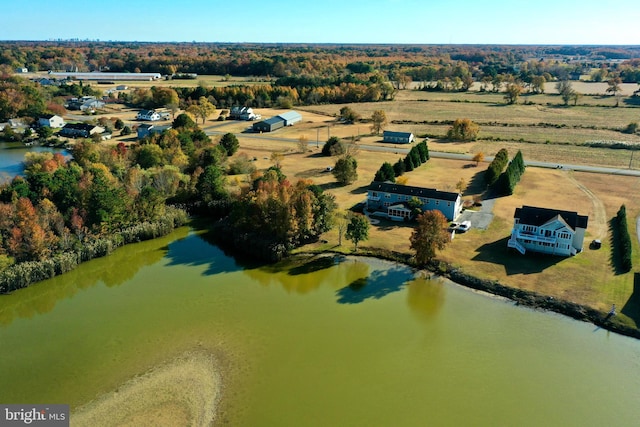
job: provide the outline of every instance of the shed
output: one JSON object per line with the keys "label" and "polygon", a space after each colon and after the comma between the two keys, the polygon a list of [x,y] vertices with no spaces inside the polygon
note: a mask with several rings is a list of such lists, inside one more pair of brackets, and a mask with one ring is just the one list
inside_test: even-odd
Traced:
{"label": "shed", "polygon": [[276,130],[285,126],[285,120],[278,116],[276,116],[271,118],[254,124],[252,129],[257,132],[270,132]]}
{"label": "shed", "polygon": [[383,133],[383,142],[396,143],[410,143],[414,141],[414,137],[413,133],[407,132],[385,131]]}
{"label": "shed", "polygon": [[277,116],[284,120],[285,124],[285,126],[291,126],[296,123],[301,121],[303,119],[302,118],[301,114],[295,111],[288,111]]}

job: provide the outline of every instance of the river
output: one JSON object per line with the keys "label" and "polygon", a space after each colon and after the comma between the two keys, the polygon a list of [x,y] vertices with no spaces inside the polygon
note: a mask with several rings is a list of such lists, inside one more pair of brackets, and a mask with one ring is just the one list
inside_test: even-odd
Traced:
{"label": "river", "polygon": [[29,152],[41,152],[45,151],[56,152],[64,152],[64,150],[57,148],[52,148],[44,146],[35,146],[27,147],[20,143],[14,143],[0,142],[0,183],[4,180],[11,179],[15,176],[21,174],[23,170],[22,162],[26,153]]}
{"label": "river", "polygon": [[217,424],[235,426],[567,426],[637,425],[640,409],[637,390],[640,383],[640,342],[555,314],[515,306],[512,302],[472,291],[449,282],[423,279],[406,266],[373,259],[348,257],[320,257],[290,266],[243,266],[211,243],[205,233],[183,227],[166,237],[121,248],[108,257],[93,260],[64,275],[0,298],[0,403],[69,403],[74,410],[92,400],[119,390],[133,378],[186,353],[201,352],[214,355],[224,385]]}

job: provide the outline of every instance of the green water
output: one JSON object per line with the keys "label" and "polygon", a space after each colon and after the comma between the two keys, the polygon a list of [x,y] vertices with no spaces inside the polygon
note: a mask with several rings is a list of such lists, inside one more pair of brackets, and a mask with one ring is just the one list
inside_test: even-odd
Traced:
{"label": "green water", "polygon": [[190,349],[209,349],[226,366],[224,401],[219,423],[237,426],[637,426],[640,409],[640,343],[560,316],[516,307],[512,303],[472,292],[453,284],[417,279],[408,268],[381,261],[355,258],[319,259],[287,269],[242,267],[195,232],[183,227],[168,237],[122,248],[111,256],[86,263],[73,272],[0,298],[0,403],[68,403],[75,407],[124,384],[128,379]]}

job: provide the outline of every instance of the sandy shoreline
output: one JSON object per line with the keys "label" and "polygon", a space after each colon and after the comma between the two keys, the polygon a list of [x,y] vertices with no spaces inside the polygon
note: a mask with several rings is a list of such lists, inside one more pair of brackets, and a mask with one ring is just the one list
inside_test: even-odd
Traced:
{"label": "sandy shoreline", "polygon": [[222,388],[221,380],[215,359],[211,354],[204,352],[188,352],[174,359],[130,380],[117,389],[77,409],[71,416],[71,426],[99,427],[104,426],[177,426],[181,425],[202,426],[210,426],[214,422]]}

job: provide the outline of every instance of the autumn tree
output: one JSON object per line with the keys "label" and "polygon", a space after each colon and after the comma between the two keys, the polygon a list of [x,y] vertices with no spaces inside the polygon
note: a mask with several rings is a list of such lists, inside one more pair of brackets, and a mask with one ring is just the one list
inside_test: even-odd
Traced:
{"label": "autumn tree", "polygon": [[335,164],[334,168],[332,172],[338,182],[343,185],[347,185],[352,183],[357,180],[357,162],[355,158],[347,155],[339,159]]}
{"label": "autumn tree", "polygon": [[516,83],[509,83],[506,88],[504,98],[507,104],[512,105],[517,103],[517,101],[523,90],[522,86]]}
{"label": "autumn tree", "polygon": [[574,93],[575,93],[573,89],[572,84],[568,79],[564,79],[556,83],[556,89],[560,95],[565,105],[569,105],[569,101],[571,100]]}
{"label": "autumn tree", "polygon": [[201,119],[203,124],[205,123],[207,118],[213,114],[216,110],[216,108],[205,96],[201,96],[197,104],[193,104],[187,108],[188,112]]}
{"label": "autumn tree", "polygon": [[298,138],[297,145],[298,151],[301,153],[305,153],[308,151],[309,141],[308,137],[306,135],[302,135]]}
{"label": "autumn tree", "polygon": [[347,106],[340,108],[339,115],[339,117],[343,122],[348,123],[353,123],[359,120],[360,120],[360,115],[357,113],[351,108]]}
{"label": "autumn tree", "polygon": [[387,125],[387,118],[385,112],[382,110],[375,110],[371,117],[372,126],[371,127],[371,131],[376,134],[379,134],[382,129]]}
{"label": "autumn tree", "polygon": [[485,156],[483,152],[478,152],[473,156],[472,161],[474,161],[476,164],[477,167],[481,161],[483,163]]}
{"label": "autumn tree", "polygon": [[437,210],[430,210],[425,212],[417,217],[417,225],[410,238],[410,247],[416,251],[416,262],[422,267],[435,258],[436,250],[442,250],[450,240],[450,237],[446,230],[447,225],[447,221],[443,214]]}
{"label": "autumn tree", "polygon": [[606,90],[607,93],[610,93],[615,96],[619,92],[621,91],[620,85],[622,81],[620,77],[616,77],[609,79],[607,82],[608,86]]}
{"label": "autumn tree", "polygon": [[480,129],[478,125],[469,119],[456,119],[453,124],[449,129],[447,133],[447,138],[451,140],[470,141],[477,139],[478,134]]}
{"label": "autumn tree", "polygon": [[354,214],[351,218],[347,226],[345,237],[349,240],[354,242],[355,251],[357,251],[358,243],[368,239],[368,235],[370,226],[368,219],[364,215],[358,214]]}
{"label": "autumn tree", "polygon": [[327,140],[322,149],[322,154],[326,156],[335,156],[344,154],[346,149],[344,145],[338,137],[332,136]]}

